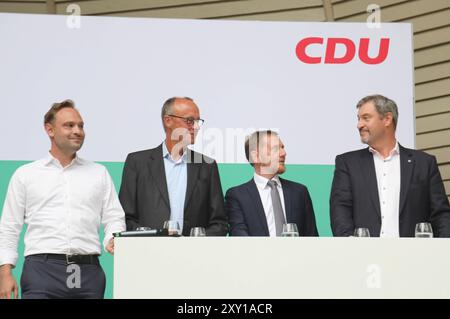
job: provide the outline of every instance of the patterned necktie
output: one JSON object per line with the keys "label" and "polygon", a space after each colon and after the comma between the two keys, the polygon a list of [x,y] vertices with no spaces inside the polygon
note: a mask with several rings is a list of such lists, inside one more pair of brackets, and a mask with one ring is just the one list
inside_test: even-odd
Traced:
{"label": "patterned necktie", "polygon": [[280,236],[282,232],[282,228],[284,223],[285,223],[285,218],[283,212],[281,201],[279,193],[277,189],[277,184],[274,180],[270,180],[267,185],[271,188],[271,195],[273,208],[275,224],[276,232],[276,236]]}

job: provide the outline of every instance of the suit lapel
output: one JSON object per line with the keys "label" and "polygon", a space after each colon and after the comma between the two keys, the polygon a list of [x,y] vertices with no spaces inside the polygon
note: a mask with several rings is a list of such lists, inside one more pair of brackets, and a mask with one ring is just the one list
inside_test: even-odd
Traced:
{"label": "suit lapel", "polygon": [[247,183],[247,190],[254,204],[255,212],[255,216],[262,226],[263,227],[266,234],[269,235],[269,230],[266,217],[262,203],[260,195],[257,188],[256,184],[253,179]]}
{"label": "suit lapel", "polygon": [[412,154],[406,149],[399,144],[400,150],[400,175],[401,179],[400,192],[400,199],[399,214],[401,215],[405,204],[411,178],[414,167],[414,159]]}
{"label": "suit lapel", "polygon": [[192,194],[198,180],[198,176],[200,171],[201,166],[201,162],[196,161],[192,160],[193,156],[195,156],[193,152],[189,150],[187,150],[188,154],[187,173],[187,184],[185,201],[184,206],[184,211],[187,208]]}
{"label": "suit lapel", "polygon": [[162,144],[150,155],[149,167],[150,165],[150,171],[153,178],[159,190],[162,197],[170,211],[170,204],[169,200],[167,184],[166,180],[165,171],[163,160],[162,149]]}
{"label": "suit lapel", "polygon": [[374,206],[377,214],[381,219],[381,215],[379,199],[378,188],[376,174],[375,167],[373,159],[373,156],[367,148],[362,153],[360,162],[362,171],[366,181],[368,188],[369,195]]}
{"label": "suit lapel", "polygon": [[287,183],[281,178],[279,178],[282,186],[283,195],[284,199],[285,206],[286,222],[289,223],[293,220],[292,216],[291,215],[291,193],[290,188],[289,188]]}

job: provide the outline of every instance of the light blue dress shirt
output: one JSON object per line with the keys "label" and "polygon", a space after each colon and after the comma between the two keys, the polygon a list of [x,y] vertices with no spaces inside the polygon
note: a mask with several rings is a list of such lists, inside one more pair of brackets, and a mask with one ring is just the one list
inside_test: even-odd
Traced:
{"label": "light blue dress shirt", "polygon": [[175,161],[172,157],[168,150],[165,142],[164,141],[162,147],[165,171],[167,185],[170,205],[170,220],[178,221],[181,232],[183,229],[184,207],[187,185],[187,153],[185,152],[182,157]]}

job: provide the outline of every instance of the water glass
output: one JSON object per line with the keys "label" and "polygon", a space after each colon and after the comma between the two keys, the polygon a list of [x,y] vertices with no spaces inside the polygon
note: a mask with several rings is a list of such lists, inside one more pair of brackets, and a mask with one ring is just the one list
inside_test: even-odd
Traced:
{"label": "water glass", "polygon": [[415,231],[415,237],[418,238],[433,238],[433,233],[431,224],[426,222],[424,222],[416,224]]}
{"label": "water glass", "polygon": [[356,228],[354,231],[354,237],[370,237],[370,233],[368,228]]}
{"label": "water glass", "polygon": [[193,237],[205,237],[206,235],[206,231],[204,227],[192,227],[190,231],[190,236]]}
{"label": "water glass", "polygon": [[298,237],[299,235],[298,229],[296,224],[294,223],[286,223],[288,224],[284,224],[282,230],[281,237]]}
{"label": "water glass", "polygon": [[164,222],[163,228],[168,230],[168,234],[171,235],[181,235],[181,230],[178,222],[173,220],[169,220]]}

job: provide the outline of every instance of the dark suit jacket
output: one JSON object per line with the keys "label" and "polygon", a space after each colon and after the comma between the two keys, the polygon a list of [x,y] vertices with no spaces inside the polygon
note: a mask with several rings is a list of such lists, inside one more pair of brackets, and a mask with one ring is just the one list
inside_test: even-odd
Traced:
{"label": "dark suit jacket", "polygon": [[[373,155],[366,149],[350,152],[337,156],[330,200],[331,225],[334,236],[351,236],[355,227],[364,227],[369,229],[371,236],[379,236],[381,227],[381,216],[377,183]],[[448,201],[437,165],[435,157],[420,151],[405,148],[400,145],[400,164],[401,178],[399,216],[399,233],[401,237],[415,237],[415,225],[420,222],[431,222],[435,237],[450,237],[450,209]]]}
{"label": "dark suit jacket", "polygon": [[[266,217],[260,196],[256,185],[253,179],[248,182],[243,184],[229,189],[226,194],[225,199],[225,204],[229,219],[231,236],[269,236],[269,231]],[[299,236],[318,236],[316,225],[315,217],[311,200],[308,190],[304,185],[280,178],[282,186],[286,213],[286,219],[287,223],[296,223],[299,231]]]}
{"label": "dark suit jacket", "polygon": [[[165,220],[170,220],[170,206],[162,152],[162,143],[158,148],[131,153],[127,157],[124,167],[121,187],[119,194],[119,198],[126,215],[127,230],[133,230],[141,226],[161,229]],[[191,227],[205,227],[208,236],[222,236],[227,234],[228,226],[227,216],[224,209],[223,195],[217,165],[215,161],[199,153],[188,150],[187,177],[187,185],[184,209],[184,222],[182,234],[188,237]]]}

